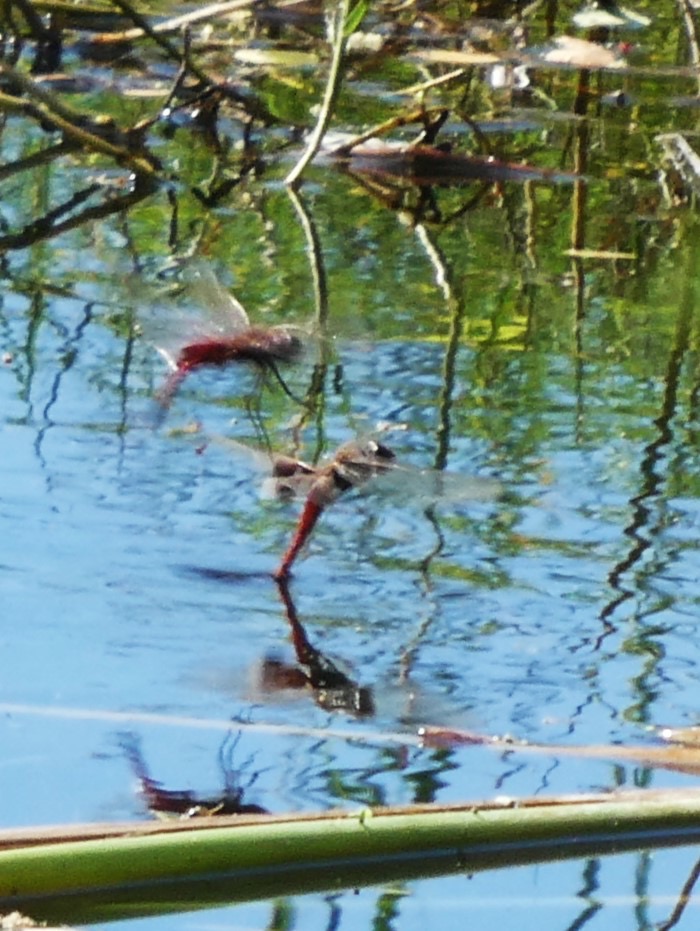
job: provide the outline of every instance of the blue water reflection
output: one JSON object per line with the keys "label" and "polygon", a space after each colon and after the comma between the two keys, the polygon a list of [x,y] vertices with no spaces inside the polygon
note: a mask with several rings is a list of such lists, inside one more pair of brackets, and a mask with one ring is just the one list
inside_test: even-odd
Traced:
{"label": "blue water reflection", "polygon": [[[294,608],[312,649],[329,658],[355,685],[372,691],[375,713],[369,720],[348,707],[333,712],[310,689],[278,688],[265,677],[269,658],[295,666],[288,612],[271,575],[290,536],[299,505],[259,501],[257,474],[223,448],[180,430],[200,420],[209,432],[256,443],[264,432],[290,447],[297,410],[249,370],[198,373],[184,385],[162,427],[153,430],[153,392],[165,371],[153,348],[114,321],[112,303],[123,297],[125,268],[118,263],[80,293],[103,305],[45,295],[40,305],[10,293],[2,310],[7,361],[1,370],[0,569],[3,594],[3,701],[35,709],[2,715],[4,792],[0,795],[0,821],[6,826],[143,817],[118,734],[137,732],[153,776],[168,786],[216,792],[224,777],[216,760],[230,721],[286,724],[288,735],[243,730],[234,760],[247,800],[275,811],[585,790],[637,784],[676,785],[689,777],[601,760],[478,748],[443,751],[349,742],[300,729],[338,727],[394,732],[432,723],[567,745],[648,741],[645,723],[685,723],[696,718],[700,661],[694,621],[699,599],[696,548],[699,485],[681,428],[667,436],[657,422],[665,399],[662,378],[606,355],[592,339],[590,365],[550,345],[527,356],[466,341],[456,363],[447,464],[452,471],[498,476],[507,492],[493,501],[439,506],[434,513],[406,498],[349,497],[324,516],[291,584]],[[296,927],[325,927],[337,911],[353,927],[368,927],[379,913],[394,914],[402,931],[437,920],[442,927],[484,926],[518,917],[517,927],[593,925],[638,928],[667,915],[695,852],[676,850],[648,859],[641,855],[423,882],[402,888],[302,898],[289,904]],[[403,461],[429,468],[438,460],[444,347],[425,338],[438,297],[429,275],[422,274],[428,312],[398,338],[359,337],[340,321],[333,350],[336,372],[324,395],[322,423],[305,427],[306,456],[321,444],[327,450],[383,421],[408,428],[390,436]],[[269,925],[274,904],[257,904],[148,922],[170,928]],[[408,246],[406,292],[378,295],[365,323],[380,313],[405,317],[420,246]],[[303,369],[288,375],[298,392],[311,374]],[[343,251],[329,254],[330,271],[341,274]]]}

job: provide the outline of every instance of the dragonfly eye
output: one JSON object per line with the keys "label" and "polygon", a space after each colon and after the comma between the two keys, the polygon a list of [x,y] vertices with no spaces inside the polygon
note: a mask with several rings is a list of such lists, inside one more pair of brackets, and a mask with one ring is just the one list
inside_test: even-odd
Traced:
{"label": "dragonfly eye", "polygon": [[384,445],[375,441],[369,441],[367,449],[370,454],[374,457],[380,459],[392,460],[395,459],[395,455],[391,449]]}

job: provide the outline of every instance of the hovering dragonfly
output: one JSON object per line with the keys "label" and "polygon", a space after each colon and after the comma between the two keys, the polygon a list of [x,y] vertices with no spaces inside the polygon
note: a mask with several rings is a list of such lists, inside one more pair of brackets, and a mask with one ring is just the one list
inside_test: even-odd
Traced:
{"label": "hovering dragonfly", "polygon": [[171,371],[155,397],[165,410],[169,407],[181,384],[190,372],[205,367],[221,367],[234,363],[247,362],[255,364],[263,371],[271,371],[287,394],[296,400],[279,372],[278,364],[298,361],[303,355],[305,344],[301,328],[286,325],[266,326],[252,325],[242,304],[221,286],[208,266],[200,263],[184,269],[184,292],[186,306],[150,309],[139,314],[140,329],[152,339]]}
{"label": "hovering dragonfly", "polygon": [[277,495],[286,495],[298,485],[300,491],[305,484],[308,489],[305,502],[292,539],[274,575],[277,580],[287,579],[297,556],[309,538],[321,514],[344,493],[354,488],[360,488],[372,479],[385,473],[394,466],[395,454],[389,447],[373,439],[363,441],[351,441],[339,447],[332,459],[324,465],[314,468],[303,462],[296,463],[296,468],[290,470],[290,460],[278,460],[273,466],[273,476],[277,481]]}
{"label": "hovering dragonfly", "polygon": [[395,453],[385,444],[374,438],[352,440],[340,446],[330,459],[315,466],[289,456],[269,456],[235,441],[226,440],[222,442],[259,464],[265,463],[271,473],[264,486],[267,495],[281,498],[304,497],[304,505],[291,540],[274,574],[275,579],[282,582],[290,577],[292,567],[324,511],[346,493],[354,489],[366,489],[384,494],[393,492],[410,497],[412,488],[417,499],[436,502],[442,499],[452,501],[487,501],[496,499],[502,491],[501,483],[494,479],[430,470],[421,470],[398,464]]}

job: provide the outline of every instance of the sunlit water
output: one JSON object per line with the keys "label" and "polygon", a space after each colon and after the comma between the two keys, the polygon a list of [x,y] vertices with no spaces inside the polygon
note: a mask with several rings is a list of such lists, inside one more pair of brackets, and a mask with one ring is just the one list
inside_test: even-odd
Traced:
{"label": "sunlit water", "polygon": [[[3,349],[10,355],[1,369],[0,570],[2,589],[3,702],[26,707],[2,715],[0,822],[6,826],[144,817],[121,742],[124,730],[137,734],[152,775],[168,786],[216,794],[233,775],[248,800],[274,811],[467,799],[686,783],[687,777],[610,762],[484,749],[404,750],[319,736],[328,727],[414,734],[423,722],[567,745],[650,741],[645,725],[694,722],[700,697],[700,643],[695,635],[698,604],[697,354],[687,339],[674,372],[674,306],[696,308],[693,286],[675,296],[677,259],[663,263],[641,298],[630,285],[621,311],[599,266],[591,271],[588,312],[576,337],[574,302],[563,261],[541,271],[525,342],[522,314],[501,315],[519,268],[515,257],[478,250],[499,237],[498,214],[477,218],[469,251],[449,229],[442,243],[460,298],[446,299],[422,240],[378,210],[363,235],[336,207],[349,194],[345,181],[331,180],[310,202],[325,237],[330,296],[328,370],[319,413],[302,428],[300,453],[309,458],[383,422],[401,460],[423,469],[437,463],[443,443],[448,470],[499,479],[504,494],[482,503],[446,502],[431,510],[408,489],[390,498],[350,495],[324,516],[291,581],[290,594],[309,641],[372,695],[374,715],[359,718],[320,705],[311,690],[272,692],[263,687],[261,666],[269,655],[294,663],[285,606],[271,575],[289,539],[300,504],[259,501],[260,476],[215,441],[178,431],[197,422],[209,433],[290,451],[299,407],[246,368],[198,373],[186,381],[162,424],[154,428],[154,392],[166,370],[149,343],[117,334],[114,314],[137,306],[129,257],[109,249],[67,261],[73,250],[55,255],[55,278],[72,283],[81,300],[41,295],[35,304],[12,283],[33,272],[29,254],[11,255],[1,310]],[[566,863],[294,900],[287,905],[295,928],[329,927],[339,914],[345,927],[393,926],[408,931],[431,922],[445,928],[506,926],[640,928],[667,917],[696,854],[691,850]],[[163,928],[276,927],[270,902],[148,921]],[[288,302],[297,321],[312,308],[308,282],[288,288],[268,265],[277,310]],[[444,374],[453,301],[463,304],[465,321],[452,376]],[[298,395],[309,387],[314,355],[286,377]],[[247,251],[242,261],[252,295],[265,273]],[[236,727],[236,722],[285,724],[290,733],[274,735]],[[284,216],[285,195],[272,189],[270,214]],[[119,247],[121,233],[107,222],[103,234]],[[301,239],[291,255],[306,261]],[[79,234],[60,241],[80,249]]]}

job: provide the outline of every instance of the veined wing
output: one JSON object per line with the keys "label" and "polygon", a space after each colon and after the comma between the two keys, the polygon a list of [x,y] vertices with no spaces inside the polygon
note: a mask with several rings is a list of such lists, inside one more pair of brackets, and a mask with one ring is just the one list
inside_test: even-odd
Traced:
{"label": "veined wing", "polygon": [[497,479],[460,473],[416,468],[398,463],[390,449],[379,442],[369,439],[355,440],[342,445],[332,456],[315,467],[297,458],[272,454],[238,441],[220,436],[209,436],[206,440],[227,449],[240,461],[265,476],[262,488],[263,497],[272,498],[305,497],[319,476],[329,475],[332,468],[350,485],[349,489],[364,494],[376,494],[386,499],[423,506],[433,503],[454,504],[495,501],[503,492],[503,485]]}
{"label": "veined wing", "polygon": [[447,471],[441,471],[430,469],[420,469],[393,463],[369,479],[365,484],[358,486],[359,493],[376,494],[385,499],[410,503],[423,507],[433,504],[443,504],[452,505],[473,502],[487,502],[496,500],[503,494],[504,488],[499,480],[492,478]]}
{"label": "veined wing", "polygon": [[192,261],[174,270],[173,279],[159,288],[139,281],[139,289],[143,283],[142,293],[133,295],[139,328],[148,341],[153,343],[172,368],[176,368],[176,360],[180,350],[188,344],[238,334],[250,326],[248,316],[242,305],[220,285],[209,266],[201,261]]}
{"label": "veined wing", "polygon": [[401,463],[393,451],[378,438],[370,436],[345,443],[336,452],[330,461],[339,475],[358,491],[415,503],[424,506],[431,503],[457,503],[495,500],[503,491],[503,486],[497,479],[454,472],[415,468]]}
{"label": "veined wing", "polygon": [[265,499],[303,497],[307,495],[318,473],[319,469],[293,457],[273,454],[233,439],[219,435],[207,435],[206,442],[224,448],[243,465],[262,476],[261,497]]}
{"label": "veined wing", "polygon": [[209,333],[215,332],[219,334],[234,335],[250,326],[248,314],[241,303],[221,285],[208,264],[200,260],[190,262],[183,268],[182,279],[184,287],[183,293],[186,300],[196,307],[209,325]]}

